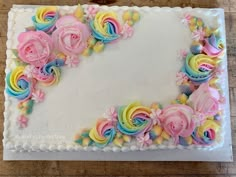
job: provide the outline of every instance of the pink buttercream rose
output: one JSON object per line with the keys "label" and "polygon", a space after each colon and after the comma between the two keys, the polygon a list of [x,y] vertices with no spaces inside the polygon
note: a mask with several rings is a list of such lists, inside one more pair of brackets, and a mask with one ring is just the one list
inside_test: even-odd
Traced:
{"label": "pink buttercream rose", "polygon": [[204,115],[200,117],[202,118],[201,119],[205,118],[208,116],[213,116],[217,113],[219,109],[220,95],[218,90],[214,88],[210,87],[209,87],[208,83],[204,83],[200,85],[198,89],[193,92],[190,96],[188,100],[188,104],[193,108],[196,113],[197,114]]}
{"label": "pink buttercream rose", "polygon": [[179,136],[186,137],[190,136],[194,130],[195,128],[195,124],[193,118],[193,112],[192,108],[186,105],[174,104],[175,105],[171,105],[163,109],[161,114],[160,116],[160,120],[161,124],[166,132],[174,138],[176,144],[177,144],[179,140]]}
{"label": "pink buttercream rose", "polygon": [[80,54],[87,46],[87,41],[91,33],[90,32],[87,26],[79,21],[73,16],[67,15],[69,16],[64,16],[59,19],[56,23],[56,27],[57,29],[53,32],[52,36],[55,47],[58,51],[62,52],[67,55],[71,56]]}
{"label": "pink buttercream rose", "polygon": [[38,67],[45,65],[50,58],[53,47],[52,41],[50,37],[45,32],[41,31],[27,31],[29,32],[24,32],[19,35],[18,38],[19,43],[17,47],[18,51],[18,54],[21,60],[25,62],[35,66]]}

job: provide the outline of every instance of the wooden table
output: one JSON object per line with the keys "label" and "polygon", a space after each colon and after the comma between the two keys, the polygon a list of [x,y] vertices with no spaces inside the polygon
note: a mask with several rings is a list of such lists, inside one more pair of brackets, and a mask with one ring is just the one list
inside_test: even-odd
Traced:
{"label": "wooden table", "polygon": [[[75,162],[71,161],[67,162],[59,161],[10,161],[6,162],[0,161],[0,176],[13,176],[20,175],[24,176],[33,175],[58,175],[65,176],[70,175],[83,176],[94,175],[105,176],[109,175],[116,176],[114,175],[123,176],[164,176],[172,177],[176,176],[181,177],[188,176],[213,176],[211,177],[220,176],[236,176],[236,162],[232,163],[215,163],[193,162],[89,162],[83,161]],[[147,5],[148,6],[178,6],[182,7],[186,6],[199,7],[220,7],[225,9],[227,38],[227,46],[228,52],[230,89],[231,111],[234,159],[236,159],[236,80],[236,1],[232,0],[217,0],[219,1],[211,0],[119,0],[114,2],[110,5],[126,5],[130,6],[134,5],[141,6]],[[74,5],[78,3],[78,0],[62,0],[64,1],[56,0],[0,0],[0,80],[1,78],[0,87],[0,112],[3,112],[3,107],[4,99],[3,95],[4,85],[4,79],[5,75],[4,72],[6,55],[5,54],[6,48],[7,14],[13,3],[14,4],[18,4],[67,5]],[[0,118],[0,132],[3,132],[3,116],[1,113]],[[2,160],[3,148],[1,143],[0,150],[0,158]],[[85,0],[80,1],[80,3],[92,3]],[[0,133],[0,139],[2,139],[2,133]]]}

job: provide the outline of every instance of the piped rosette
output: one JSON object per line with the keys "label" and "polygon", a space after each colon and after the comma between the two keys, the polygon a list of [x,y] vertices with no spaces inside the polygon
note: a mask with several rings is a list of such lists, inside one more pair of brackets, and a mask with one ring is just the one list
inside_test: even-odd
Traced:
{"label": "piped rosette", "polygon": [[34,89],[35,85],[35,80],[29,78],[24,75],[24,66],[18,66],[9,73],[7,74],[6,79],[6,92],[11,96],[16,98],[21,101],[24,101],[30,98]]}
{"label": "piped rosette", "polygon": [[43,66],[43,67],[38,68],[37,67],[33,73],[33,77],[39,81],[41,83],[46,86],[51,86],[49,85],[57,84],[59,82],[60,78],[60,67],[64,65],[64,60],[62,59],[56,59],[52,61]]}
{"label": "piped rosette", "polygon": [[108,43],[116,40],[120,38],[120,36],[122,29],[117,17],[116,13],[112,12],[98,12],[94,18],[94,19],[90,21],[90,26],[92,31],[92,35],[93,35],[95,39],[104,43]]}
{"label": "piped rosette", "polygon": [[103,147],[107,145],[112,142],[116,134],[116,131],[114,126],[111,121],[110,121],[106,119],[99,119],[97,122],[95,127],[91,129],[89,133],[89,137],[94,141],[95,145],[97,145],[99,147]]}
{"label": "piped rosette", "polygon": [[150,108],[143,106],[140,103],[136,102],[131,104],[130,104],[127,106],[123,106],[119,107],[118,112],[118,122],[117,127],[120,132],[127,135],[136,136],[142,135],[147,132],[152,128],[153,122],[152,118],[150,118],[151,110]]}
{"label": "piped rosette", "polygon": [[38,30],[43,31],[47,33],[52,33],[55,28],[55,24],[59,17],[59,13],[58,12],[57,7],[53,6],[44,6],[46,7],[41,7],[37,8],[37,10],[35,16],[32,17],[32,20],[37,31]]}
{"label": "piped rosette", "polygon": [[216,138],[216,134],[217,134],[220,128],[220,126],[215,122],[217,121],[211,120],[206,120],[203,125],[200,126],[196,128],[192,134],[192,137],[195,144],[205,145],[209,145],[213,143]]}
{"label": "piped rosette", "polygon": [[202,123],[208,117],[214,116],[219,112],[220,102],[220,95],[218,90],[212,87],[210,87],[208,83],[204,83],[200,85],[198,89],[193,92],[190,96],[187,102],[187,104],[191,106],[194,109],[196,118],[198,119],[198,122]]}
{"label": "piped rosette", "polygon": [[179,137],[187,137],[191,135],[195,128],[195,122],[193,118],[194,112],[192,108],[186,105],[174,104],[169,106],[168,106],[162,110],[162,112],[160,116],[160,119],[161,125],[166,132],[174,139],[175,144],[178,144],[179,142]]}
{"label": "piped rosette", "polygon": [[205,39],[201,42],[196,42],[195,40],[192,44],[190,49],[192,53],[196,55],[199,54],[205,54],[212,58],[221,56],[224,52],[224,47],[222,39],[218,36],[217,36],[213,33],[207,38],[203,38]]}
{"label": "piped rosette", "polygon": [[191,81],[195,84],[199,85],[200,84],[208,81],[213,76],[215,68],[216,68],[219,62],[219,59],[215,58],[212,58],[206,55],[202,54],[195,55],[189,54],[188,54],[185,61],[184,65],[182,68],[182,72],[186,74],[186,75],[189,79]]}

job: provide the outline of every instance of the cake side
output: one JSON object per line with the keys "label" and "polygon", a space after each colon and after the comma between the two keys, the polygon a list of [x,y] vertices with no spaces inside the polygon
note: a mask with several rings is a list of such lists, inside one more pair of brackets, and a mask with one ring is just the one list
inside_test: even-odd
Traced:
{"label": "cake side", "polygon": [[[62,142],[62,141],[56,132],[55,136],[49,135],[41,135],[39,134],[34,137],[30,137],[24,139],[18,140],[14,143],[14,134],[10,134],[9,129],[5,127],[11,126],[11,122],[13,125],[14,123],[13,117],[9,126],[8,116],[9,112],[12,108],[7,110],[8,104],[8,98],[9,98],[7,94],[5,94],[6,98],[5,124],[4,125],[5,129],[4,134],[4,144],[7,149],[24,150],[29,150],[29,151],[33,150],[40,151],[50,150],[51,151],[58,150],[62,151],[67,150],[90,150],[88,149],[96,150],[100,150],[99,148],[95,147],[82,147],[74,144],[69,141]],[[144,7],[142,8],[135,7],[131,8],[146,14],[149,11],[157,12],[161,11],[166,12],[174,12],[183,14],[185,12],[195,13],[199,15],[203,12],[204,15],[213,17],[216,19],[216,23],[221,26],[220,29],[224,41],[225,39],[224,34],[223,23],[222,14],[222,10],[211,10],[195,9],[187,8],[183,9],[179,8],[154,8]],[[217,143],[207,147],[199,145],[193,145],[186,147],[181,145],[175,146],[172,141],[168,144],[163,144],[159,146],[152,145],[148,147],[138,147],[135,143],[131,143],[120,148],[112,145],[106,147],[101,150],[108,151],[110,150],[117,151],[121,151],[150,149],[167,148],[198,148],[209,149],[214,148],[218,145],[222,144],[224,140],[220,139]],[[106,9],[117,11],[121,9],[126,10],[130,8],[126,7],[109,7],[104,6],[102,10],[108,10]],[[29,8],[24,10],[15,8],[17,9],[13,10],[14,13],[18,11],[21,12],[27,11],[31,14],[33,14],[34,9]],[[12,53],[8,50],[7,53],[7,58],[13,58],[12,57]],[[74,8],[64,7],[65,11],[70,10],[68,11],[73,11]],[[226,67],[226,58],[222,63],[221,67]],[[8,49],[13,49],[9,46],[12,42],[8,42]],[[224,136],[222,132],[223,132],[222,127],[220,135]],[[25,132],[26,134],[34,130],[30,130]],[[11,40],[11,33],[9,31],[9,36]],[[9,15],[9,22],[11,19],[11,15]],[[10,21],[9,30],[12,23]],[[89,122],[90,125],[95,123]],[[7,63],[11,61],[7,59]],[[6,69],[6,73],[10,72]],[[227,75],[227,71],[223,73]],[[48,122],[45,122],[46,127]],[[16,130],[12,130],[13,132]],[[47,139],[47,141],[43,140]],[[15,29],[15,27],[12,28]]]}

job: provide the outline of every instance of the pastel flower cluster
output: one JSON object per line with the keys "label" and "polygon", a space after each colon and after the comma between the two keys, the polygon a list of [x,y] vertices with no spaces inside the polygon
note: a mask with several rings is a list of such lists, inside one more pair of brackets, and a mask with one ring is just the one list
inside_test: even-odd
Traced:
{"label": "pastel flower cluster", "polygon": [[[132,27],[128,27],[127,24],[119,22],[117,14],[114,12],[104,12],[93,6],[89,6],[84,10],[79,4],[74,13],[59,17],[59,8],[52,6],[44,6],[37,8],[34,16],[32,17],[33,27],[26,27],[26,31],[19,34],[17,49],[13,49],[16,58],[14,59],[17,66],[12,69],[7,75],[6,80],[6,92],[11,96],[19,100],[18,108],[21,113],[17,121],[21,128],[25,128],[28,124],[28,118],[25,116],[32,113],[34,103],[38,103],[43,102],[45,95],[43,91],[37,88],[38,83],[45,86],[51,86],[59,83],[60,79],[62,66],[75,67],[79,65],[79,58],[81,55],[88,56],[93,52],[101,52],[105,47],[105,43],[111,42],[114,40],[118,40],[121,36],[131,37]],[[128,34],[126,34],[126,29],[128,30]]]}
{"label": "pastel flower cluster", "polygon": [[[220,130],[220,119],[221,115],[220,104],[222,104],[222,98],[218,87],[216,84],[217,73],[219,73],[219,68],[220,56],[223,55],[224,49],[220,34],[206,26],[200,18],[186,14],[182,22],[189,26],[192,36],[193,42],[190,48],[191,53],[181,50],[181,57],[184,61],[184,65],[176,75],[176,82],[180,89],[180,94],[170,105],[163,108],[160,104],[153,103],[149,108],[137,102],[124,106],[112,107],[108,113],[104,114],[104,118],[97,121],[96,126],[89,130],[88,137],[90,141],[90,145],[95,145],[99,147],[104,147],[111,143],[119,147],[132,141],[139,146],[143,148],[154,144],[159,145],[166,141],[173,140],[174,144],[179,144],[184,146],[188,146],[193,144],[208,145],[213,144]],[[138,18],[134,12],[127,11],[123,14],[123,18],[126,24],[132,24],[132,21]],[[130,26],[124,26],[128,32],[124,37],[132,33],[128,28]],[[84,145],[75,138],[75,142]]]}

